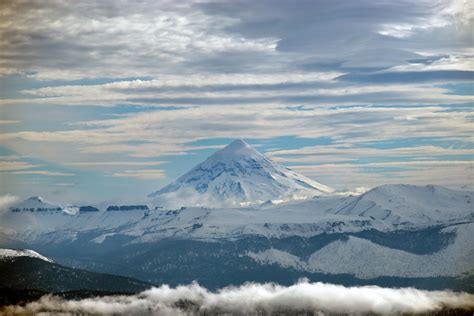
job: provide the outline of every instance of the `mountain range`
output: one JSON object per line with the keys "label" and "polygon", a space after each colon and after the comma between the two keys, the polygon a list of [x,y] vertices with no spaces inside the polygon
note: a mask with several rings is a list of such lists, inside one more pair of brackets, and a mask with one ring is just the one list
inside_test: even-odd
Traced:
{"label": "mountain range", "polygon": [[351,285],[360,284],[376,284],[384,286],[413,286],[432,289],[457,289],[473,291],[474,259],[474,208],[474,192],[436,186],[382,185],[359,195],[337,195],[332,189],[274,163],[240,139],[216,153],[171,184],[151,195],[151,207],[129,207],[119,211],[70,212],[57,209],[55,204],[36,198],[14,205],[1,217],[0,246],[32,249],[62,265],[98,272],[116,274],[155,284],[185,284],[194,280],[211,289],[249,281],[291,284],[299,278]]}

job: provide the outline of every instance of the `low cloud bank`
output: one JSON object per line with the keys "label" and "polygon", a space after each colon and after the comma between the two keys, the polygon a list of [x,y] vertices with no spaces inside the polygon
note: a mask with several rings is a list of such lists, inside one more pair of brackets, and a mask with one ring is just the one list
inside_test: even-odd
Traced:
{"label": "low cloud bank", "polygon": [[43,312],[50,313],[83,314],[182,315],[196,315],[214,313],[229,313],[234,314],[263,312],[270,313],[279,311],[291,314],[300,311],[318,312],[322,314],[330,313],[383,314],[410,313],[422,313],[453,309],[463,309],[474,311],[474,295],[465,293],[458,293],[447,291],[426,291],[409,288],[393,289],[374,286],[350,287],[321,283],[311,283],[303,280],[296,284],[286,287],[269,283],[263,284],[250,283],[237,287],[227,287],[216,292],[211,292],[195,283],[174,288],[164,285],[158,288],[152,288],[136,295],[126,296],[112,296],[100,297],[78,300],[67,300],[57,296],[48,295],[35,302],[30,303],[24,306],[10,306],[0,309],[0,314],[35,314]]}
{"label": "low cloud bank", "polygon": [[9,207],[18,201],[18,197],[10,194],[5,194],[7,195],[0,195],[0,214],[9,210]]}
{"label": "low cloud bank", "polygon": [[10,212],[9,208],[20,199],[16,196],[9,194],[5,194],[7,195],[0,195],[0,244],[4,244],[4,236],[13,235],[16,233],[15,230],[11,229],[9,225],[5,225],[6,220],[5,219],[5,215],[6,215]]}

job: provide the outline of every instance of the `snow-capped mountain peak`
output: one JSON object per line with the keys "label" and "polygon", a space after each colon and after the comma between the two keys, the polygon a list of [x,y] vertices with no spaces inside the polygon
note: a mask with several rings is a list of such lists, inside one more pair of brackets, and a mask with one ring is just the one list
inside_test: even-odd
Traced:
{"label": "snow-capped mountain peak", "polygon": [[35,196],[31,197],[27,199],[26,200],[26,201],[30,201],[31,203],[35,203],[35,202],[39,203],[43,203],[44,201],[42,197],[38,196]]}
{"label": "snow-capped mountain peak", "polygon": [[262,155],[242,139],[238,139],[229,144],[229,145],[218,151],[211,156],[218,157],[216,156],[233,158],[241,156],[262,156]]}
{"label": "snow-capped mountain peak", "polygon": [[325,194],[333,192],[332,188],[321,184],[273,162],[244,141],[239,139],[222,149],[216,152],[171,184],[151,194],[154,204],[166,207],[196,206],[219,207],[223,206],[236,207],[261,203],[267,200],[282,200],[301,199]]}
{"label": "snow-capped mountain peak", "polygon": [[38,196],[33,196],[11,206],[10,209],[13,211],[60,211],[63,209],[61,206],[45,201],[42,197]]}
{"label": "snow-capped mountain peak", "polygon": [[20,257],[29,257],[36,258],[49,262],[53,262],[52,260],[42,255],[35,251],[28,249],[16,249],[0,248],[0,260],[2,259],[6,259]]}

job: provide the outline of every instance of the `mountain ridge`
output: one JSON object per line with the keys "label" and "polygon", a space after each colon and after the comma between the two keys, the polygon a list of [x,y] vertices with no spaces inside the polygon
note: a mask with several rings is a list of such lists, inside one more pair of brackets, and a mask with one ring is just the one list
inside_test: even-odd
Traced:
{"label": "mountain ridge", "polygon": [[[49,292],[62,292],[67,291],[80,290],[136,292],[144,290],[152,286],[152,284],[144,281],[137,280],[133,278],[105,273],[100,273],[68,267],[49,260],[45,260],[46,257],[30,249],[24,249],[21,254],[16,256],[0,257],[0,288],[19,290],[37,290]],[[0,252],[6,250],[12,250],[0,248]],[[36,256],[28,255],[35,252]]]}
{"label": "mountain ridge", "polygon": [[[474,220],[474,213],[471,202],[474,198],[474,192],[448,189],[440,186],[383,185],[358,196],[327,195],[309,199],[278,204],[238,208],[220,208],[186,207],[174,209],[137,210],[122,212],[83,212],[67,215],[63,212],[5,212],[2,217],[1,226],[9,228],[3,232],[5,240],[24,244],[20,247],[34,249],[59,263],[99,272],[111,272],[154,282],[186,283],[196,279],[208,286],[217,286],[213,281],[216,273],[223,275],[220,285],[249,280],[259,281],[262,273],[266,273],[268,280],[273,280],[275,268],[281,274],[290,273],[294,277],[334,277],[333,281],[345,275],[373,278],[383,277],[400,278],[395,284],[415,284],[414,278],[427,277],[426,264],[432,261],[436,278],[472,278],[474,272],[469,264],[474,256],[474,243],[470,233]],[[405,258],[383,268],[384,264],[372,264],[376,260],[393,255]],[[362,249],[369,247],[374,255],[366,254],[359,250],[347,253],[346,249],[351,247]],[[343,264],[356,256],[357,268]],[[255,271],[253,276],[244,275],[236,276],[243,271]],[[433,279],[433,285],[438,288],[444,285]],[[336,266],[330,263],[342,261]]]}
{"label": "mountain ridge", "polygon": [[50,202],[44,200],[42,197],[38,196],[33,196],[31,197],[26,199],[18,203],[16,203],[12,206],[10,206],[10,210],[15,211],[61,211],[64,209],[59,205],[57,205]]}
{"label": "mountain ridge", "polygon": [[134,240],[139,243],[168,238],[189,238],[193,239],[236,238],[250,234],[271,237],[300,236],[311,236],[325,233],[352,232],[373,229],[380,231],[391,231],[405,229],[416,229],[457,223],[472,222],[474,218],[471,201],[474,200],[474,192],[453,190],[437,186],[386,185],[357,196],[343,196],[331,195],[298,201],[294,201],[273,205],[265,204],[244,208],[218,208],[190,207],[175,209],[139,210],[123,212],[82,212],[66,215],[61,212],[9,212],[3,216],[2,221],[9,226],[9,231],[15,231],[16,237],[28,241],[56,242],[77,238],[78,234],[94,232],[89,238],[95,243],[102,243],[121,235]]}

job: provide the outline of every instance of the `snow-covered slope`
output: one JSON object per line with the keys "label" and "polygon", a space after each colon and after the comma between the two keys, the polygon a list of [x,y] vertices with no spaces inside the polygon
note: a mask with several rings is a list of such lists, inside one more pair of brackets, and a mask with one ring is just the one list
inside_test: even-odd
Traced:
{"label": "snow-covered slope", "polygon": [[470,191],[453,190],[440,186],[429,185],[425,186],[405,185],[382,185],[358,196],[340,197],[322,197],[303,201],[287,203],[270,208],[274,210],[314,210],[325,216],[336,215],[353,216],[381,221],[390,226],[396,228],[423,227],[449,223],[455,221],[472,221],[474,217],[474,192]]}
{"label": "snow-covered slope", "polygon": [[474,214],[474,192],[451,190],[444,187],[431,185],[424,186],[404,185],[384,185],[373,189],[351,200],[341,208],[333,213],[338,214],[343,214],[373,217],[395,225],[406,224],[422,225],[427,224],[445,223],[454,219],[471,218]]}
{"label": "snow-covered slope", "polygon": [[10,207],[11,210],[16,212],[23,211],[62,211],[62,210],[61,206],[57,205],[44,201],[41,197],[37,196],[34,196],[15,204]]}
{"label": "snow-covered slope", "polygon": [[49,262],[53,262],[52,260],[32,250],[28,249],[20,249],[22,250],[12,249],[0,248],[0,260],[4,259],[20,257],[29,257],[36,258]]}
{"label": "snow-covered slope", "polygon": [[474,274],[474,239],[472,235],[474,223],[453,226],[442,229],[440,233],[448,233],[453,232],[457,235],[452,244],[441,250],[432,254],[420,255],[379,245],[365,239],[350,236],[347,240],[337,240],[315,252],[306,260],[299,257],[277,249],[270,249],[260,252],[249,252],[245,254],[260,264],[276,264],[283,267],[304,271],[334,274],[346,273],[362,278],[373,278],[378,276],[411,277],[458,276],[464,274]]}
{"label": "snow-covered slope", "polygon": [[242,140],[236,140],[223,149],[218,151],[174,182],[163,188],[149,195],[156,205],[175,208],[183,206],[232,207],[237,207],[259,203],[267,200],[284,199],[298,199],[321,195],[333,192],[332,188],[321,184],[273,162],[257,151]]}
{"label": "snow-covered slope", "polygon": [[332,196],[323,196],[301,201],[296,201],[263,208],[208,208],[194,207],[170,210],[115,212],[86,212],[73,215],[68,215],[63,212],[10,212],[2,217],[1,227],[7,228],[13,234],[12,238],[26,241],[44,243],[49,242],[56,243],[68,240],[73,240],[83,233],[96,243],[101,243],[111,236],[128,236],[138,243],[156,241],[164,238],[203,239],[238,238],[242,236],[254,235],[279,238],[294,236],[308,237],[326,233],[349,233],[375,229],[383,232],[406,229],[414,230],[434,226],[470,222],[474,222],[474,210],[471,205],[474,198],[474,192],[452,190],[442,187],[389,185],[376,188],[362,195],[350,197]]}
{"label": "snow-covered slope", "polygon": [[[3,212],[0,222],[0,248],[2,240],[29,245],[25,248],[49,250],[56,248],[56,255],[45,251],[50,256],[56,259],[66,251],[80,263],[84,261],[79,251],[101,254],[103,250],[121,253],[120,249],[126,249],[128,258],[138,256],[137,265],[144,267],[159,267],[161,258],[147,259],[157,253],[156,246],[176,242],[180,245],[201,245],[202,258],[208,258],[207,245],[225,243],[237,247],[239,252],[231,254],[240,256],[252,264],[277,264],[284,268],[315,273],[340,274],[346,273],[362,278],[382,276],[405,277],[461,276],[465,274],[473,275],[474,239],[472,232],[474,226],[473,192],[453,190],[436,186],[384,185],[358,196],[341,196],[327,195],[275,205],[268,203],[263,206],[234,208],[228,207],[219,208],[187,207],[176,209],[136,210],[124,212],[79,212],[71,215],[64,212]],[[169,259],[172,263],[187,257],[187,250],[178,246]],[[213,254],[223,260],[236,260],[216,250]],[[152,268],[156,276],[167,271]],[[121,261],[120,266],[128,265],[125,261]]]}
{"label": "snow-covered slope", "polygon": [[[120,292],[141,291],[151,287],[151,284],[122,276],[93,272],[64,266],[45,257],[32,250],[24,250],[0,249],[0,287],[2,290],[2,294],[8,294],[4,297],[0,295],[0,305],[12,303],[10,292],[14,294],[15,299],[19,299],[24,302],[28,300],[32,293],[40,292],[68,292],[72,291],[86,293],[88,292],[97,293],[97,291],[116,292]],[[0,315],[5,315],[5,310],[0,308]],[[18,312],[13,314],[24,314]],[[57,311],[52,314],[59,314]],[[8,289],[6,293],[4,289]],[[102,314],[97,312],[94,314]],[[7,312],[8,315],[12,314]]]}

